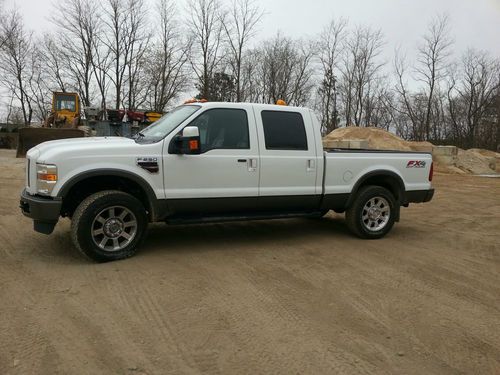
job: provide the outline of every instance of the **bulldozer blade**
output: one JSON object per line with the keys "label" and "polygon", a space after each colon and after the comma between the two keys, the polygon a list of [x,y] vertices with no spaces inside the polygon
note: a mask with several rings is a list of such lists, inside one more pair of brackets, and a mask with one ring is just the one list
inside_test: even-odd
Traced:
{"label": "bulldozer blade", "polygon": [[21,128],[19,131],[19,138],[16,157],[24,157],[29,149],[41,143],[52,140],[56,140],[70,138],[84,137],[85,133],[83,130],[77,129],[66,129],[44,128]]}

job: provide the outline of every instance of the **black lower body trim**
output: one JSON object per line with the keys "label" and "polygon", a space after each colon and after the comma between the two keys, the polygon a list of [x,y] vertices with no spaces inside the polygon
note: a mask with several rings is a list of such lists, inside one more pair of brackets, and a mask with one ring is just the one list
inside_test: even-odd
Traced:
{"label": "black lower body trim", "polygon": [[406,202],[404,203],[421,203],[430,201],[433,197],[434,193],[434,189],[430,189],[428,190],[423,190],[407,191],[405,192]]}
{"label": "black lower body trim", "polygon": [[33,225],[34,230],[39,233],[46,234],[51,234],[53,231],[57,222],[45,222],[34,220]]}
{"label": "black lower body trim", "polygon": [[238,215],[242,213],[249,214],[254,214],[274,212],[310,212],[319,210],[321,199],[321,195],[296,195],[294,196],[271,196],[249,197],[209,198],[179,199],[166,199],[167,204],[160,208],[164,210],[163,214],[157,215],[161,218],[185,216],[225,216]]}
{"label": "black lower body trim", "polygon": [[[205,222],[212,221],[245,220],[263,218],[309,216],[313,216],[330,209],[340,213],[345,211],[351,198],[351,193],[340,193],[342,194],[312,195],[278,196],[243,197],[213,198],[175,199],[156,200],[154,207],[156,221],[179,222]],[[407,191],[402,205],[419,202],[426,202],[432,199],[434,189],[418,191]]]}
{"label": "black lower body trim", "polygon": [[166,222],[171,225],[197,224],[202,223],[213,223],[237,221],[258,220],[281,219],[304,217],[322,217],[322,211],[301,212],[303,211],[295,212],[289,211],[287,212],[273,212],[249,213],[236,213],[231,215],[221,216],[216,215],[210,216],[198,216],[194,215],[186,216],[175,216],[167,218]]}
{"label": "black lower body trim", "polygon": [[351,195],[350,193],[341,193],[337,194],[326,194],[323,198],[321,204],[321,209],[331,209],[337,212],[344,212],[347,207],[348,201]]}
{"label": "black lower body trim", "polygon": [[52,233],[54,227],[58,221],[61,212],[62,200],[58,198],[56,199],[49,197],[45,197],[30,195],[24,189],[21,194],[20,203],[20,207],[23,214],[24,215],[34,220],[34,230],[41,233],[48,234]]}

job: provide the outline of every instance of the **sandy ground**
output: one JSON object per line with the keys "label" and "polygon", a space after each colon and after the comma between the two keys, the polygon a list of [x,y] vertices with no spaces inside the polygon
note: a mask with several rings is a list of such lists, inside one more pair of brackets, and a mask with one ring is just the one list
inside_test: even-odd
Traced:
{"label": "sandy ground", "polygon": [[465,176],[435,176],[436,200],[402,210],[402,220],[384,240],[362,241],[349,235],[341,215],[331,214],[323,220],[304,219],[177,227],[154,225],[139,255],[124,261],[97,265],[80,256],[71,245],[68,220],[61,221],[51,237],[33,232],[31,221],[19,214],[18,195],[24,183],[23,160],[12,159],[12,152],[1,150],[0,155],[0,261],[0,374],[182,374],[186,373],[229,374],[388,374],[500,374],[500,179]]}

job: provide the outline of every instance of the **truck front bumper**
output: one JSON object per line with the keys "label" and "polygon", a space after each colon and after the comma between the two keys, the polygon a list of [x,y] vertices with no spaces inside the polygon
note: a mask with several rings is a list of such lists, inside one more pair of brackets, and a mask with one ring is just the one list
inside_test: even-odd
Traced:
{"label": "truck front bumper", "polygon": [[51,234],[59,219],[62,205],[62,198],[43,197],[35,195],[31,195],[26,192],[26,188],[21,192],[20,203],[20,207],[23,215],[33,219],[34,223],[34,230],[44,234]]}
{"label": "truck front bumper", "polygon": [[425,190],[406,191],[406,203],[419,203],[426,202],[430,201],[433,197],[434,193],[434,189],[432,188],[428,190]]}

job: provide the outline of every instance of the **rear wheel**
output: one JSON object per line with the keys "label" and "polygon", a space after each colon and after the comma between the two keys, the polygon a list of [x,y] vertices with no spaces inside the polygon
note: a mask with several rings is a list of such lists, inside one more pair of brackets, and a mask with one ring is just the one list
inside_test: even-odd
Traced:
{"label": "rear wheel", "polygon": [[88,257],[100,262],[123,259],[135,254],[143,238],[147,225],[147,217],[145,209],[141,202],[129,194],[119,191],[110,190],[96,193],[85,199],[77,208],[73,216],[71,227],[73,241],[76,247]]}
{"label": "rear wheel", "polygon": [[391,192],[384,188],[379,186],[367,186],[361,188],[353,203],[346,211],[346,221],[349,228],[354,234],[361,238],[374,239],[380,238],[386,235],[391,229],[395,221],[396,211],[396,202]]}

